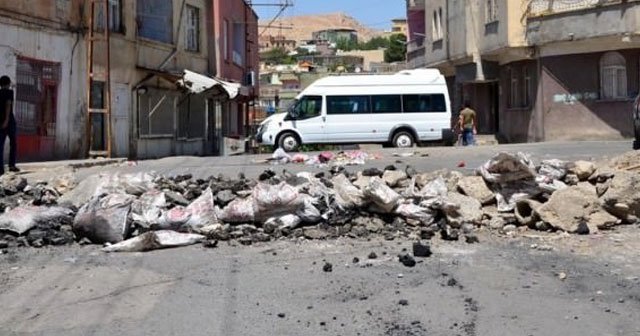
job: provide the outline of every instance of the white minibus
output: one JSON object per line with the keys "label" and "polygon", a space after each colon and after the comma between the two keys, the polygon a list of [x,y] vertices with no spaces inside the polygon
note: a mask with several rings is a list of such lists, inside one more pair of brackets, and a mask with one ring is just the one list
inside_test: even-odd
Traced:
{"label": "white minibus", "polygon": [[454,144],[454,135],[451,129],[451,109],[448,91],[444,76],[436,69],[404,70],[393,75],[365,75],[331,76],[317,80],[299,94],[287,113],[276,114],[263,121],[259,127],[256,139],[259,143],[279,147],[287,151],[295,151],[303,144],[348,144],[381,143],[403,148],[410,147],[419,142],[440,141],[447,145]]}

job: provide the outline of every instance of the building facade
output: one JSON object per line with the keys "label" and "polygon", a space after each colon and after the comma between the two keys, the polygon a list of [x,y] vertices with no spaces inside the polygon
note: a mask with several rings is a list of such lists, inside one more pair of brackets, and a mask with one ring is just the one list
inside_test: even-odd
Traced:
{"label": "building facade", "polygon": [[[512,142],[593,139],[618,139],[631,135],[631,100],[638,91],[639,27],[637,21],[640,5],[639,1],[599,0],[562,1],[544,0],[519,1],[497,0],[486,1],[438,0],[422,2],[417,0],[408,2],[410,41],[408,48],[408,63],[415,67],[436,67],[447,77],[455,113],[466,100],[478,111],[479,133],[495,134],[501,141]],[[418,14],[424,12],[423,23]]]}
{"label": "building facade", "polygon": [[[250,74],[258,69],[257,38],[257,16],[244,1],[184,0],[107,0],[108,16],[102,4],[92,11],[91,1],[72,0],[0,1],[0,68],[14,80],[16,96],[15,112],[19,126],[19,161],[82,158],[97,150],[110,149],[108,155],[140,159],[179,155],[227,155],[225,137],[237,139],[245,136],[247,105],[255,95]],[[194,88],[193,78],[206,81],[206,87]],[[90,36],[107,37],[106,42],[96,42]]]}
{"label": "building facade", "polygon": [[232,101],[216,103],[214,113],[220,121],[223,141],[223,155],[232,154],[242,151],[246,148],[246,140],[251,132],[249,127],[252,123],[252,107],[259,94],[259,67],[258,15],[245,0],[213,0],[213,12],[216,18],[213,24],[213,33],[215,37],[216,51],[216,76],[224,80],[240,84],[241,88],[238,97]]}
{"label": "building facade", "polygon": [[339,41],[343,40],[347,42],[347,43],[356,44],[358,43],[358,34],[356,30],[348,28],[337,28],[333,29],[328,29],[317,31],[312,33],[312,39],[316,41],[328,41],[333,44],[337,44]]}
{"label": "building facade", "polygon": [[18,161],[31,160],[46,160],[62,157],[74,158],[83,157],[87,144],[84,132],[76,132],[83,129],[86,123],[84,100],[85,51],[82,34],[83,16],[81,12],[73,9],[80,8],[81,0],[60,2],[51,0],[35,1],[18,1],[0,0],[0,75],[9,75],[14,85],[15,98],[14,111],[18,126]]}

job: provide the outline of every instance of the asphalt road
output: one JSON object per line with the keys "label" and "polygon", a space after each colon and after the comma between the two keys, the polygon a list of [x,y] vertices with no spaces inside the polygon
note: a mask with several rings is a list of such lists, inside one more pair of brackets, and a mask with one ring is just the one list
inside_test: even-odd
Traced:
{"label": "asphalt road", "polygon": [[[411,249],[410,240],[393,241],[344,239],[325,241],[282,241],[249,246],[230,246],[223,242],[215,250],[197,246],[144,253],[105,254],[95,246],[12,250],[0,256],[0,335],[399,335],[537,335],[552,336],[619,335],[640,335],[640,227],[628,226],[593,236],[567,236],[528,232],[506,237],[480,231],[480,244],[433,240],[433,257],[420,259],[416,267],[408,268],[398,262],[397,255]],[[445,168],[454,169],[459,161],[465,161],[468,167],[476,167],[498,151],[522,151],[530,153],[537,160],[548,158],[585,159],[616,155],[629,150],[629,142],[592,142],[588,143],[555,143],[466,148],[419,148],[416,156],[404,158],[393,157],[394,150],[380,150],[382,158],[368,162],[366,166],[383,167],[398,160],[424,171]],[[153,170],[165,174],[191,173],[197,176],[245,174],[251,178],[270,166],[251,162],[264,156],[227,158],[173,158],[141,162],[134,166],[81,169],[77,173],[80,177],[97,172],[114,171],[127,172]],[[322,169],[297,165],[278,166],[293,171]],[[52,170],[29,175],[51,176],[62,171]],[[332,273],[322,271],[326,261],[333,265]],[[375,252],[379,258],[368,260],[369,252]]]}
{"label": "asphalt road", "polygon": [[[396,255],[411,247],[409,242],[339,240],[323,242],[278,242],[252,247],[223,245],[215,250],[198,246],[136,254],[104,254],[93,246],[37,250],[24,249],[1,258],[0,278],[0,335],[376,335],[551,335],[573,336],[596,335],[640,335],[640,304],[637,253],[622,256],[609,250],[597,255],[583,256],[561,250],[543,251],[531,249],[529,240],[481,235],[481,244],[434,241],[434,256],[420,260],[416,267],[408,268],[399,263]],[[333,272],[323,272],[325,261],[333,264]],[[366,257],[373,251],[379,258],[371,260]],[[633,228],[633,239],[638,240],[637,228]]]}
{"label": "asphalt road", "polygon": [[[458,170],[466,171],[473,170],[500,151],[529,153],[535,161],[553,158],[569,160],[588,159],[598,159],[615,156],[631,150],[631,141],[594,141],[592,142],[558,142],[468,147],[428,147],[398,150],[393,148],[375,149],[365,151],[380,158],[372,160],[367,160],[365,165],[347,167],[351,171],[372,167],[382,168],[394,163],[399,169],[409,165],[420,171],[431,171],[444,168],[454,170],[462,160],[466,166]],[[233,178],[237,177],[240,172],[250,178],[255,178],[266,169],[272,169],[278,173],[285,169],[292,172],[308,171],[315,172],[326,170],[328,168],[299,164],[274,165],[265,163],[256,163],[271,157],[270,154],[227,157],[172,157],[155,160],[147,160],[119,166],[84,168],[74,172],[78,180],[97,173],[112,172],[129,173],[147,171],[152,171],[165,175],[175,175],[189,173],[198,178],[204,178],[221,174]],[[25,174],[29,179],[44,180],[70,172],[65,167],[32,172]],[[414,153],[412,157],[400,157],[395,154]]]}

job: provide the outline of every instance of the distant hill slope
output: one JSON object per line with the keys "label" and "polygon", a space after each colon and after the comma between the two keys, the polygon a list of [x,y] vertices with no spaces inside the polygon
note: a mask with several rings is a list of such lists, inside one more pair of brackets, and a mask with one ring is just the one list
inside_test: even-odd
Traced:
{"label": "distant hill slope", "polygon": [[[359,41],[367,41],[373,37],[382,35],[382,31],[371,29],[366,27],[353,17],[349,16],[344,13],[339,12],[324,14],[312,15],[292,16],[280,18],[272,24],[276,28],[268,28],[265,34],[274,35],[284,35],[286,38],[298,41],[310,40],[312,37],[312,32],[326,29],[337,28],[346,28],[355,29],[358,33],[358,37]],[[261,18],[260,25],[267,25],[272,18]],[[292,26],[293,29],[278,29],[279,24],[285,27]],[[265,28],[261,27],[258,32],[262,32]]]}

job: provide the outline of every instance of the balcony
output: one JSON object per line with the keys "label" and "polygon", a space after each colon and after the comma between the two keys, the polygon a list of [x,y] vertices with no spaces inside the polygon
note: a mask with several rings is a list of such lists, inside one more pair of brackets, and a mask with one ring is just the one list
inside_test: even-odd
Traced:
{"label": "balcony", "polygon": [[530,17],[537,17],[547,15],[556,14],[595,8],[611,5],[625,3],[629,0],[594,0],[572,1],[544,0],[531,0],[528,7],[527,16]]}
{"label": "balcony", "polygon": [[407,69],[412,69],[424,67],[426,63],[425,57],[426,53],[425,54],[424,38],[420,38],[409,42],[407,46]]}
{"label": "balcony", "polygon": [[609,44],[600,43],[603,49],[616,47],[624,42],[623,37],[637,35],[639,31],[636,18],[640,16],[640,2],[627,0],[594,0],[574,1],[532,0],[527,13],[527,26],[526,31],[528,43],[532,45],[542,45],[555,42],[570,42],[575,46],[588,41],[597,39],[603,43],[605,38]]}

